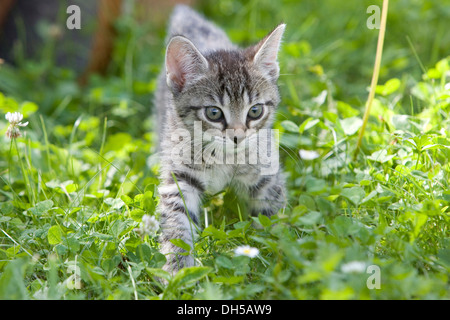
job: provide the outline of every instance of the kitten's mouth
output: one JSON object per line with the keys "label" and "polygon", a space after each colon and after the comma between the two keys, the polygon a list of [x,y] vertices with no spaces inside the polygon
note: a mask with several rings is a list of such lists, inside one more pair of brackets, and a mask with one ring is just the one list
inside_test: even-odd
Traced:
{"label": "kitten's mouth", "polygon": [[225,159],[230,156],[234,159],[237,157],[248,154],[248,152],[252,150],[252,141],[249,140],[248,137],[236,143],[232,140],[228,139],[224,139],[216,137],[215,139],[211,140],[208,139],[203,141],[203,147],[202,145],[203,154],[209,158],[213,158],[222,157]]}

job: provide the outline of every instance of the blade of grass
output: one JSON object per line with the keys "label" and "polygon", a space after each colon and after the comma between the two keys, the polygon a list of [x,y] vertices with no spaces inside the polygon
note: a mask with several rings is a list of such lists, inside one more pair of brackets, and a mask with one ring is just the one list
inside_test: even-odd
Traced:
{"label": "blade of grass", "polygon": [[[106,139],[107,129],[107,117],[105,117],[104,120],[103,130],[101,144],[99,152],[99,155],[103,155],[103,151]],[[100,174],[99,177],[99,189],[103,184],[105,177],[103,177],[107,174],[102,172],[101,176]],[[99,167],[101,170],[101,165],[99,162]]]}
{"label": "blade of grass", "polygon": [[421,69],[423,74],[426,74],[427,71],[418,55],[412,42],[409,36],[406,36],[407,41],[412,51],[414,56],[418,63]]}
{"label": "blade of grass", "polygon": [[16,245],[23,249],[25,253],[26,253],[31,257],[33,257],[33,255],[19,243],[10,236],[7,232],[2,229],[0,229],[6,236],[7,237]]}
{"label": "blade of grass", "polygon": [[136,284],[134,279],[130,265],[128,265],[127,268],[128,272],[130,276],[130,278],[132,282],[133,289],[134,295],[135,300],[138,300],[138,296],[136,288]]}
{"label": "blade of grass", "polygon": [[354,155],[354,161],[358,154],[362,141],[362,140],[368,120],[378,80],[381,62],[383,48],[385,33],[388,8],[388,0],[383,0],[382,14],[379,33],[375,61],[374,68],[369,94],[363,119],[363,123],[359,133],[358,141],[356,147]]}
{"label": "blade of grass", "polygon": [[47,163],[49,171],[53,171],[50,160],[50,151],[49,146],[48,137],[44,120],[42,115],[40,115],[40,119],[44,136],[45,145],[47,157]]}
{"label": "blade of grass", "polygon": [[17,143],[17,139],[13,138],[13,142],[17,153],[18,159],[25,185],[27,191],[27,195],[29,202],[32,206],[35,206],[36,202],[36,195],[34,194],[34,190],[32,187],[28,174],[27,170],[26,170],[22,160],[20,151]]}

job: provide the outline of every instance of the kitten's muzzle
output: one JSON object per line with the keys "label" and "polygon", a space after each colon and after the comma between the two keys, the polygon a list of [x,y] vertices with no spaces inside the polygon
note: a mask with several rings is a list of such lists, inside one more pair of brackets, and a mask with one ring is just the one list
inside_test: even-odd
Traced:
{"label": "kitten's muzzle", "polygon": [[237,128],[231,128],[227,129],[227,134],[229,139],[234,142],[235,145],[237,145],[246,138],[246,132],[245,128],[239,127]]}

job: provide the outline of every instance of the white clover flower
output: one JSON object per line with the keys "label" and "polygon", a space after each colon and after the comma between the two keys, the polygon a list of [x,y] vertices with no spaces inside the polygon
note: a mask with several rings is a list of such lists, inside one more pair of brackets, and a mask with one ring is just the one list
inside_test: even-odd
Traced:
{"label": "white clover flower", "polygon": [[252,258],[256,257],[259,253],[259,251],[257,248],[251,247],[247,245],[243,245],[245,246],[240,246],[235,249],[234,251],[237,256],[239,256],[243,255]]}
{"label": "white clover flower", "polygon": [[315,151],[305,150],[301,149],[300,151],[299,149],[299,154],[301,158],[301,159],[306,160],[313,160],[319,157],[321,155]]}
{"label": "white clover flower", "polygon": [[365,262],[357,261],[351,261],[351,262],[344,264],[341,267],[341,271],[345,273],[362,273],[366,270],[366,266]]}
{"label": "white clover flower", "polygon": [[135,230],[143,236],[148,235],[155,235],[159,229],[159,223],[154,216],[153,216],[146,214],[142,216],[142,221],[139,228],[135,229]]}
{"label": "white clover flower", "polygon": [[13,112],[15,113],[8,112],[5,116],[6,120],[8,120],[10,124],[7,130],[6,135],[7,137],[11,139],[16,138],[21,136],[20,130],[19,127],[24,127],[28,125],[28,122],[24,123],[21,122],[22,118],[23,120],[23,115],[19,112]]}

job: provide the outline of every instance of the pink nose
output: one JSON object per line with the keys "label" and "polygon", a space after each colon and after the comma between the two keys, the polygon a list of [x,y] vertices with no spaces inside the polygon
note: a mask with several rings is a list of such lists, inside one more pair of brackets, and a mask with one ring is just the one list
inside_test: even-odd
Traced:
{"label": "pink nose", "polygon": [[[236,133],[233,138],[234,143],[237,144],[238,144],[245,139],[245,132],[243,132],[243,134]],[[241,131],[240,129],[239,131]]]}
{"label": "pink nose", "polygon": [[238,144],[245,139],[246,135],[245,127],[243,126],[232,126],[234,127],[229,127],[229,129],[227,129],[227,134],[230,140],[232,140],[236,145]]}

